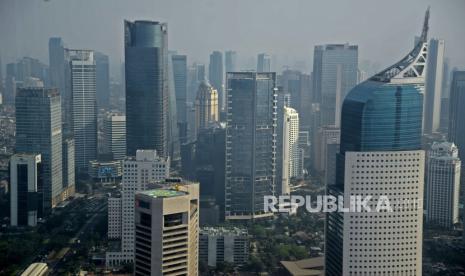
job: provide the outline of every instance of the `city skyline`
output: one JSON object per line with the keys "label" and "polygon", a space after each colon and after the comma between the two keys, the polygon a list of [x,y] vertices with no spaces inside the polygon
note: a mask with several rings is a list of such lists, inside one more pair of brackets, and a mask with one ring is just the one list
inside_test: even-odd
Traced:
{"label": "city skyline", "polygon": [[[464,24],[460,11],[465,10],[465,2],[459,1],[436,2],[432,0],[425,1],[419,0],[406,2],[395,0],[403,5],[403,9],[395,11],[398,21],[393,21],[389,24],[378,24],[376,29],[366,22],[376,22],[391,21],[389,16],[398,6],[390,2],[382,3],[364,0],[351,1],[351,4],[337,2],[342,7],[336,10],[332,9],[332,1],[285,2],[275,1],[271,2],[269,14],[261,14],[264,18],[260,20],[252,15],[260,9],[259,3],[247,3],[243,21],[234,20],[245,4],[239,0],[236,5],[232,2],[204,0],[184,4],[188,13],[175,8],[177,1],[140,1],[140,5],[129,5],[122,1],[111,1],[114,11],[102,19],[97,11],[109,4],[104,1],[89,3],[85,9],[94,8],[85,21],[81,17],[75,18],[82,6],[75,2],[65,4],[58,1],[44,1],[34,0],[34,4],[8,0],[0,2],[0,33],[6,33],[12,29],[17,30],[9,40],[0,40],[0,54],[4,65],[23,56],[34,56],[43,61],[49,61],[46,52],[48,38],[59,36],[70,44],[80,48],[97,50],[109,55],[113,63],[110,71],[113,77],[119,78],[119,65],[124,59],[124,51],[121,45],[124,37],[121,32],[124,20],[144,19],[168,23],[170,30],[170,50],[176,50],[181,54],[187,54],[190,60],[207,63],[209,54],[214,50],[235,50],[238,55],[240,67],[251,69],[256,68],[256,55],[265,50],[278,58],[279,68],[271,68],[275,71],[285,65],[293,67],[300,60],[306,63],[305,67],[307,72],[311,71],[312,57],[312,50],[315,45],[330,43],[348,43],[360,45],[360,61],[369,61],[379,70],[389,65],[389,57],[402,58],[402,53],[408,50],[414,39],[414,34],[421,19],[417,9],[424,10],[429,4],[435,12],[432,18],[430,37],[444,39],[448,44],[445,56],[452,60],[451,68],[465,64],[465,56],[459,46],[465,43],[465,30],[453,28]],[[265,33],[259,32],[268,24],[277,24],[275,18],[282,9],[284,5],[295,14],[292,18],[279,16],[281,22]],[[223,19],[216,24],[209,24],[205,21],[212,16],[215,18],[221,14]],[[209,32],[211,38],[197,39],[200,30]],[[236,31],[234,36],[224,36],[224,30],[231,28]],[[33,46],[25,41],[27,36],[37,42]],[[69,21],[74,24],[53,24],[49,22]],[[363,14],[363,19],[346,15]],[[93,28],[93,24],[99,19],[99,28]],[[373,32],[379,34],[378,39],[372,39]],[[323,22],[325,29],[314,27]],[[334,15],[330,17],[321,16],[329,12]],[[292,27],[298,30],[293,32],[285,31]],[[270,35],[271,30],[282,35]],[[187,33],[185,23],[186,18],[191,23],[187,25]],[[17,13],[26,17],[12,16]],[[205,14],[197,18],[195,14]],[[232,23],[226,23],[228,17]],[[376,12],[380,10],[387,11],[382,13]],[[404,22],[415,22],[409,25]],[[83,33],[88,39],[84,40]]]}

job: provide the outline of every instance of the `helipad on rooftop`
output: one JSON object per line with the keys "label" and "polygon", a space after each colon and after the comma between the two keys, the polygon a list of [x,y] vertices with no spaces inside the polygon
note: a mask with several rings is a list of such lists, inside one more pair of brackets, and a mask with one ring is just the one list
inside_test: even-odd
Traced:
{"label": "helipad on rooftop", "polygon": [[180,196],[188,194],[186,192],[169,189],[155,189],[153,190],[149,190],[141,192],[139,193],[146,195],[156,198],[163,198]]}

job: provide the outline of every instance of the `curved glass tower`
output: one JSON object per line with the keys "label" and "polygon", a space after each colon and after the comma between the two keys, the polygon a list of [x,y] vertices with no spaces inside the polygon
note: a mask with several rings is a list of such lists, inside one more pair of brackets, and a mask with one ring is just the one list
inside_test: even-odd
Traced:
{"label": "curved glass tower", "polygon": [[[423,200],[424,164],[424,153],[421,149],[424,80],[426,69],[427,47],[427,36],[429,13],[429,9],[426,14],[421,38],[413,50],[399,62],[352,89],[344,100],[341,115],[341,136],[340,151],[337,157],[336,183],[327,187],[328,194],[345,198],[345,207],[349,206],[349,198],[353,196],[372,197],[368,205],[372,211],[362,209],[358,212],[353,211],[345,213],[328,213],[326,223],[326,275],[377,275],[382,271],[392,275],[421,275],[422,267],[422,210],[419,200]],[[392,210],[387,212],[375,211],[380,196],[387,196]]]}

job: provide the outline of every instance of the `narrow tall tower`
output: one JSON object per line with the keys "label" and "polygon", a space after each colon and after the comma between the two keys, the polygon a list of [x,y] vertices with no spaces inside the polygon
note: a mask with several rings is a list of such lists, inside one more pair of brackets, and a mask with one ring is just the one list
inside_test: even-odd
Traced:
{"label": "narrow tall tower", "polygon": [[167,24],[150,21],[137,21],[133,22],[125,21],[125,70],[126,92],[126,116],[127,126],[126,130],[127,156],[135,156],[137,149],[155,149],[160,156],[169,156],[168,144],[169,118],[168,64],[167,37]]}

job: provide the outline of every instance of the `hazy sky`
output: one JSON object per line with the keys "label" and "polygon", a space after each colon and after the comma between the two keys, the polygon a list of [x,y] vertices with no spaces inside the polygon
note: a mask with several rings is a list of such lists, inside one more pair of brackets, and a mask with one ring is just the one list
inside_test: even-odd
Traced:
{"label": "hazy sky", "polygon": [[314,45],[329,43],[350,43],[359,45],[359,61],[367,59],[384,67],[397,61],[412,48],[414,37],[420,33],[425,9],[431,5],[430,37],[444,38],[446,42],[446,56],[450,58],[452,66],[465,67],[465,0],[459,0],[300,0],[47,0],[0,0],[0,56],[4,64],[25,56],[37,57],[48,64],[48,39],[52,36],[61,36],[68,47],[94,49],[110,55],[113,70],[123,59],[123,20],[152,20],[168,22],[169,48],[188,55],[189,62],[196,61],[207,62],[209,53],[213,50],[236,50],[243,65],[259,52],[267,52],[276,56],[280,65],[287,64],[293,67],[298,59],[309,69],[311,65]]}

